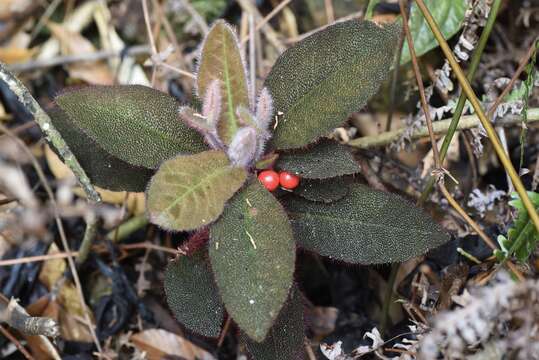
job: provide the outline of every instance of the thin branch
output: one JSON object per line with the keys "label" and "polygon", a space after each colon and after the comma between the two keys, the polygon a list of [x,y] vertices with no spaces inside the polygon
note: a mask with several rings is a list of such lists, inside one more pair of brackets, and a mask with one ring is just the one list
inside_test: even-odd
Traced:
{"label": "thin branch", "polygon": [[[279,39],[279,35],[269,24],[265,23],[261,28],[261,30],[264,34],[271,45],[275,47],[278,51],[282,53],[286,48]],[[263,18],[255,4],[249,0],[237,0],[238,4],[241,6],[242,10],[248,13],[253,15],[257,21],[261,23]]]}
{"label": "thin branch", "polygon": [[53,319],[44,317],[31,317],[17,302],[13,297],[6,305],[5,299],[0,299],[0,322],[6,323],[8,325],[26,335],[42,335],[54,338],[60,336],[60,330],[58,324]]}
{"label": "thin branch", "polygon": [[416,0],[416,2],[435,37],[453,70],[462,88],[477,114],[505,170],[509,175],[517,191],[524,206],[536,228],[539,232],[539,217],[533,205],[519,176],[507,155],[504,151],[499,139],[494,128],[484,112],[480,102],[467,80],[465,75],[452,52],[432,15],[423,0]]}
{"label": "thin branch", "polygon": [[4,337],[5,337],[14,344],[17,348],[23,355],[26,359],[30,360],[34,360],[34,358],[24,347],[17,339],[17,338],[10,333],[4,326],[0,325],[0,331]]}
{"label": "thin branch", "polygon": [[[362,137],[350,140],[347,145],[363,149],[389,145],[396,140],[401,137],[407,128],[401,128],[396,130],[386,132],[376,135]],[[464,130],[474,128],[480,126],[481,122],[476,114],[461,117],[456,130]],[[451,128],[452,119],[444,119],[433,123],[433,132],[437,135],[442,135],[448,133]],[[515,115],[508,115],[496,121],[496,126],[502,126],[506,127],[515,125],[521,122],[520,117]],[[412,133],[410,137],[413,140],[429,136],[427,127],[423,126]],[[528,120],[530,123],[539,121],[539,108],[532,108],[528,110]]]}
{"label": "thin branch", "polygon": [[[487,21],[478,41],[478,44],[473,53],[467,75],[468,82],[472,81],[478,68],[480,61],[494,25],[501,4],[501,0],[495,0],[491,7]],[[440,161],[443,163],[457,127],[466,103],[466,94],[461,92],[449,127],[445,138],[440,149]],[[435,179],[434,177],[430,177],[420,197],[419,202],[421,204],[426,200],[434,187]]]}
{"label": "thin branch", "polygon": [[80,185],[88,198],[91,202],[98,203],[101,201],[101,197],[96,191],[86,173],[63,139],[60,134],[53,125],[49,116],[40,106],[23,84],[7,69],[4,63],[0,62],[0,78],[18,98],[21,103],[30,113],[38,124],[44,134],[46,139],[56,150],[64,162],[71,170],[75,175]]}

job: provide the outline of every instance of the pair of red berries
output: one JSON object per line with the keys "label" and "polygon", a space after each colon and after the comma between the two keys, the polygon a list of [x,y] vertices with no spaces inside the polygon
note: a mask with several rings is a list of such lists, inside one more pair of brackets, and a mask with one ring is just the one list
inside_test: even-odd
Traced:
{"label": "pair of red berries", "polygon": [[300,179],[299,177],[286,171],[282,171],[279,173],[273,170],[265,170],[260,172],[258,176],[259,180],[267,190],[272,191],[276,190],[280,186],[285,189],[291,190],[295,188],[299,185]]}

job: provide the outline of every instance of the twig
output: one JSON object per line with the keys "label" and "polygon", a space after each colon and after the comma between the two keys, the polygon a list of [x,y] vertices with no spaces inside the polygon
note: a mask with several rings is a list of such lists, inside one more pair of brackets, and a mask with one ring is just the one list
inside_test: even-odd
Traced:
{"label": "twig", "polygon": [[115,229],[109,232],[106,236],[108,240],[115,242],[119,242],[121,241],[134,232],[146,226],[149,222],[145,215],[138,215],[140,216],[135,216],[126,221],[121,224]]}
{"label": "twig", "polygon": [[42,335],[54,338],[60,335],[60,330],[58,324],[52,318],[38,317],[32,317],[20,306],[13,297],[6,305],[4,299],[0,299],[0,322],[5,323],[24,334],[29,335]]}
{"label": "twig", "polygon": [[231,324],[232,319],[229,315],[226,320],[223,328],[220,335],[218,340],[217,347],[219,348],[221,347],[228,332]]}
{"label": "twig", "polygon": [[[48,196],[54,210],[55,221],[63,247],[69,254],[71,252],[60,216],[59,210],[53,193],[48,181],[41,168],[39,163],[34,155],[28,148],[24,142],[16,136],[7,128],[0,123],[0,130],[12,138],[21,148],[31,160],[33,166]],[[76,267],[75,262],[70,255],[67,259],[73,278],[79,299],[82,305],[86,322],[99,353],[103,352],[102,351],[89,315],[89,310],[85,302],[81,284]],[[33,113],[40,111],[48,117],[35,101],[23,85],[19,83],[20,87],[16,89],[23,97],[20,101],[30,102],[34,102],[38,109],[30,110]],[[0,70],[4,69],[0,63]],[[58,135],[59,139],[63,142],[63,139]],[[4,73],[0,71],[0,75]],[[69,150],[66,145],[67,152]],[[91,187],[90,183],[87,184]]]}
{"label": "twig", "polygon": [[479,100],[467,80],[465,75],[453,54],[449,46],[445,40],[429,10],[426,6],[423,0],[416,0],[416,2],[435,37],[453,70],[462,88],[476,112],[505,170],[509,175],[522,201],[524,206],[536,228],[539,230],[539,217],[533,205],[519,176],[501,145],[494,128],[485,114]]}
{"label": "twig", "polygon": [[525,55],[521,60],[517,69],[513,75],[509,82],[491,106],[487,113],[487,118],[491,119],[498,107],[517,81],[521,74],[525,69],[527,64],[534,53],[536,49],[537,37],[532,43]]}
{"label": "twig", "polygon": [[[150,23],[149,16],[147,0],[141,0],[142,2],[143,13],[146,30],[149,40],[152,54],[152,58],[157,56],[157,50],[152,31]],[[152,65],[152,70],[151,83],[152,87],[154,86],[156,77],[157,64],[154,62]]]}
{"label": "twig", "polygon": [[26,62],[7,65],[7,67],[10,71],[17,72],[23,72],[46,68],[79,62],[96,61],[119,57],[126,56],[145,55],[151,52],[147,45],[137,45],[127,48],[121,52],[115,51],[108,51],[108,50],[77,54],[53,57],[49,59],[39,59]]}
{"label": "twig", "polygon": [[[260,21],[256,24],[255,31],[258,31],[268,22],[283,9],[293,0],[284,0],[277,6],[267,15]],[[250,37],[246,36],[241,39],[241,43],[242,45],[248,41],[249,38]]]}
{"label": "twig", "polygon": [[190,3],[189,0],[180,0],[186,11],[190,14],[192,18],[198,26],[203,33],[203,34],[207,34],[209,32],[209,28],[205,20],[204,19],[196,10]]}
{"label": "twig", "polygon": [[[401,128],[393,131],[386,132],[376,135],[362,137],[350,140],[347,145],[359,148],[364,149],[388,145],[397,139],[401,137],[407,128]],[[477,115],[469,115],[461,117],[456,130],[464,130],[474,128],[482,124]],[[433,123],[433,130],[435,135],[442,135],[448,133],[451,126],[452,119],[444,119]],[[515,115],[506,115],[505,117],[496,121],[496,126],[511,126],[520,123],[520,117]],[[410,137],[412,140],[429,136],[427,127],[423,126],[412,133]],[[532,108],[528,110],[528,120],[530,123],[539,121],[539,108]]]}
{"label": "twig", "polygon": [[12,342],[23,355],[25,358],[29,360],[33,360],[34,358],[18,340],[7,330],[4,326],[0,325],[0,331],[8,340]]}
{"label": "twig", "polygon": [[[495,0],[491,7],[487,21],[479,39],[478,44],[473,53],[467,76],[468,81],[471,82],[474,77],[491,32],[493,28],[501,4],[501,0]],[[440,160],[443,164],[444,160],[457,127],[466,103],[466,94],[463,92],[461,93],[445,138],[440,149]],[[434,187],[435,179],[431,177],[421,195],[419,202],[421,204],[426,200]]]}
{"label": "twig", "polygon": [[26,257],[13,259],[6,259],[0,260],[0,267],[5,266],[10,266],[18,264],[30,263],[34,262],[38,262],[57,259],[64,259],[68,257],[76,257],[78,254],[78,252],[72,252],[70,253],[64,252],[60,253],[50,254]]}
{"label": "twig", "polygon": [[370,19],[373,17],[374,9],[376,6],[380,1],[381,0],[369,0],[369,2],[367,8],[365,12],[365,19],[369,20]]}
{"label": "twig", "polygon": [[432,121],[426,97],[422,78],[418,63],[417,57],[415,52],[413,39],[408,24],[408,19],[406,5],[404,4],[404,0],[399,0],[399,4],[401,15],[403,19],[403,27],[407,41],[408,46],[411,57],[413,69],[417,84],[420,96],[420,100],[432,146],[432,149],[435,167],[440,168],[441,166],[439,154],[435,137],[433,130]]}
{"label": "twig", "polygon": [[[268,24],[264,23],[261,30],[265,35],[269,43],[273,46],[280,52],[283,53],[286,48],[279,39],[278,33]],[[241,6],[242,10],[248,13],[253,15],[258,22],[262,23],[261,19],[263,18],[255,4],[250,1],[252,0],[237,0],[238,4]]]}
{"label": "twig", "polygon": [[[466,213],[462,208],[455,200],[446,188],[444,182],[444,176],[446,172],[442,167],[440,157],[438,151],[431,118],[419,68],[417,62],[417,57],[414,49],[412,36],[407,25],[407,20],[405,10],[404,0],[399,0],[400,10],[403,17],[403,22],[411,57],[414,71],[417,83],[419,89],[422,108],[424,113],[431,142],[435,166],[436,168],[434,172],[438,177],[438,185],[444,196],[450,204],[468,223],[492,249],[497,249],[494,243],[471,218]],[[523,277],[513,264],[509,265],[508,266],[518,278],[523,279]]]}
{"label": "twig", "polygon": [[335,14],[332,0],[324,0],[325,9],[327,18],[327,23],[330,24],[334,22],[335,20]]}

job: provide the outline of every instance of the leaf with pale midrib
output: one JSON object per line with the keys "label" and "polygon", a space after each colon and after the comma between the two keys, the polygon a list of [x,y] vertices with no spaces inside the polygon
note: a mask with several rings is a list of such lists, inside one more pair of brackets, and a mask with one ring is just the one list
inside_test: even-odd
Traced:
{"label": "leaf with pale midrib", "polygon": [[218,123],[218,131],[222,141],[227,144],[229,144],[238,128],[236,112],[239,105],[249,108],[249,97],[246,77],[244,65],[238,45],[238,41],[236,35],[229,25],[221,20],[217,20],[207,35],[202,47],[197,78],[197,91],[200,98],[204,97],[209,86],[216,79],[220,80],[222,99],[222,106],[220,119]]}
{"label": "leaf with pale midrib", "polygon": [[[466,12],[468,5],[466,0],[424,0],[425,4],[429,9],[436,22],[440,26],[440,30],[446,39],[449,39],[459,31],[464,21]],[[415,2],[413,2],[410,10],[409,23],[410,32],[412,36],[415,52],[418,57],[437,47],[438,44],[427,23],[421,11]],[[401,64],[405,64],[411,61],[411,57],[408,44],[405,40],[401,57]]]}
{"label": "leaf with pale midrib", "polygon": [[272,69],[265,82],[274,101],[274,109],[279,118],[274,134],[273,146],[279,149],[300,148],[329,133],[333,129],[343,123],[351,112],[360,110],[376,92],[382,82],[386,79],[393,57],[401,27],[397,24],[386,25],[382,26],[368,21],[351,20],[337,23],[317,32],[296,44],[281,55]]}
{"label": "leaf with pale midrib", "polygon": [[350,193],[339,201],[328,204],[309,201],[296,196],[288,197],[283,203],[288,213],[295,232],[295,238],[300,246],[328,257],[352,263],[367,264],[401,262],[420,255],[448,241],[449,237],[434,221],[421,210],[399,196],[374,190],[363,185],[355,184],[350,187]]}
{"label": "leaf with pale midrib", "polygon": [[207,151],[194,155],[179,156],[163,163],[152,179],[147,191],[147,209],[150,221],[168,230],[183,231],[196,229],[209,224],[217,219],[223,211],[225,204],[243,184],[248,176],[243,168],[233,167],[225,153],[221,151]]}
{"label": "leaf with pale midrib", "polygon": [[287,297],[293,276],[295,259],[295,246],[291,227],[286,214],[277,200],[255,178],[249,185],[236,194],[229,203],[220,219],[210,227],[210,236],[209,255],[217,284],[226,309],[232,318],[249,337],[258,342],[263,341],[277,316]]}
{"label": "leaf with pale midrib", "polygon": [[64,92],[56,98],[56,103],[67,115],[73,124],[79,128],[102,148],[114,156],[132,165],[155,169],[165,160],[180,154],[189,154],[203,151],[207,149],[200,134],[183,123],[178,116],[179,107],[174,98],[160,91],[140,85],[121,85],[117,86],[92,86]]}

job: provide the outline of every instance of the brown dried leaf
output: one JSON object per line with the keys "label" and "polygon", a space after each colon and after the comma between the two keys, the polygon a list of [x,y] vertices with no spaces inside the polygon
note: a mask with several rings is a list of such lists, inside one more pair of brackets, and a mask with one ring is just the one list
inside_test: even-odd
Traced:
{"label": "brown dried leaf", "polygon": [[211,354],[180,336],[162,329],[149,329],[131,336],[131,340],[138,349],[146,352],[149,360],[160,360],[168,356],[172,356],[188,360],[216,360]]}

